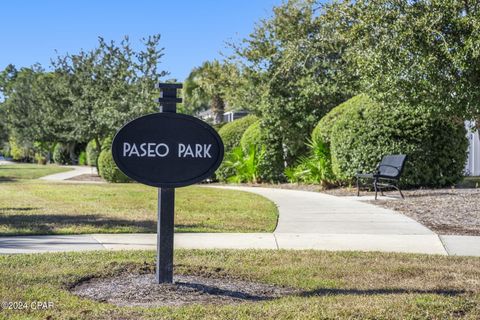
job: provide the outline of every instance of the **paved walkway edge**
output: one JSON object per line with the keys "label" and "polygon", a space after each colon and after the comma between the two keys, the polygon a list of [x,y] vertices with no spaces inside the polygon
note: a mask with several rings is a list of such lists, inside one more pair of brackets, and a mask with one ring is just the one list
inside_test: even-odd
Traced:
{"label": "paved walkway edge", "polygon": [[[331,234],[249,233],[176,233],[174,242],[177,249],[265,249],[273,250],[284,249],[292,249],[296,250],[307,249],[334,251],[366,251],[436,254],[447,255],[442,243],[436,235],[387,235]],[[0,237],[0,254],[19,253],[33,253],[67,251],[112,250],[154,250],[156,246],[156,234],[93,234],[89,235],[78,235],[24,236]],[[476,241],[480,246],[480,237],[471,237],[470,241]]]}
{"label": "paved walkway edge", "polygon": [[53,181],[60,181],[64,182],[65,180],[85,174],[97,174],[97,170],[95,167],[85,166],[64,166],[70,168],[73,170],[54,174],[46,176],[39,178],[40,180]]}

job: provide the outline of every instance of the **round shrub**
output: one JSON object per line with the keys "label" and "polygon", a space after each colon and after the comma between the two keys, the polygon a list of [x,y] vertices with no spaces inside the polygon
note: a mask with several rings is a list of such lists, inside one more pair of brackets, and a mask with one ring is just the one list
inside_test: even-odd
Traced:
{"label": "round shrub", "polygon": [[59,143],[57,143],[54,148],[53,155],[53,159],[56,164],[63,165],[72,164],[70,156],[70,151],[67,144]]}
{"label": "round shrub", "polygon": [[241,145],[243,151],[246,152],[253,146],[258,147],[256,148],[260,147],[260,143],[262,140],[262,134],[260,126],[260,120],[258,120],[248,127],[246,131],[244,133],[240,141],[240,147]]}
{"label": "round shrub", "polygon": [[104,179],[109,182],[117,183],[121,183],[130,182],[131,180],[122,172],[120,170],[116,165],[113,159],[111,149],[103,149],[100,154],[98,160],[98,167],[99,175]]}
{"label": "round shrub", "polygon": [[225,148],[225,152],[230,152],[234,148],[240,145],[240,141],[244,133],[250,125],[257,121],[257,118],[253,115],[249,115],[226,124],[219,130],[219,134],[222,139]]}
{"label": "round shrub", "polygon": [[462,121],[457,121],[419,108],[399,107],[394,109],[375,102],[366,95],[359,95],[338,106],[323,118],[312,133],[312,138],[327,144],[330,149],[332,170],[337,180],[344,182],[352,181],[356,171],[372,172],[383,156],[387,154],[397,154],[402,153],[408,156],[401,183],[408,186],[428,186],[439,187],[453,184],[461,179],[467,155],[467,149],[468,143],[464,126]]}
{"label": "round shrub", "polygon": [[341,104],[329,111],[321,120],[313,130],[311,140],[314,141],[320,141],[323,143],[329,143],[331,132],[334,125],[338,118],[343,116],[343,114],[352,108],[351,106],[357,105],[362,103],[369,97],[362,95],[358,95]]}
{"label": "round shrub", "polygon": [[97,144],[95,140],[91,140],[87,145],[86,150],[86,161],[87,165],[91,166],[95,166],[97,165],[97,161],[99,154],[98,147],[97,149]]}
{"label": "round shrub", "polygon": [[[242,150],[245,155],[250,155],[253,151],[257,159],[256,160],[256,170],[258,177],[258,181],[268,181],[265,178],[265,173],[271,165],[269,158],[265,156],[265,149],[263,144],[265,139],[265,137],[261,128],[261,121],[257,120],[245,131],[241,139],[240,144]],[[254,148],[254,150],[251,149]]]}

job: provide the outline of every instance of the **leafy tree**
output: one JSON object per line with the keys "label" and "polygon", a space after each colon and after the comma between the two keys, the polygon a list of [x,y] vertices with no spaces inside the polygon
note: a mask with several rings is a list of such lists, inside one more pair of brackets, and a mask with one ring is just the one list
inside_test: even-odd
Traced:
{"label": "leafy tree", "polygon": [[223,121],[223,116],[225,109],[225,103],[224,98],[222,92],[222,83],[224,72],[221,64],[216,60],[212,62],[208,61],[202,64],[203,65],[199,68],[201,75],[199,79],[199,86],[208,96],[210,100],[210,107],[214,115],[214,123],[219,123]]}
{"label": "leafy tree", "polygon": [[264,136],[265,160],[269,162],[265,167],[269,169],[262,179],[275,181],[282,180],[285,164],[293,164],[298,156],[305,152],[305,141],[314,126],[323,115],[336,105],[350,97],[356,90],[356,73],[350,70],[351,66],[344,56],[347,44],[336,19],[335,9],[340,5],[335,4],[330,7],[319,5],[314,1],[290,1],[275,8],[272,19],[261,21],[249,38],[244,40],[242,45],[234,46],[238,61],[242,61],[244,70],[243,74],[252,78],[245,82],[247,88],[255,85],[261,92],[255,96],[258,101],[258,108],[262,116],[261,128],[267,132]]}
{"label": "leafy tree", "polygon": [[185,82],[184,87],[185,108],[188,113],[193,113],[210,108],[214,115],[214,123],[217,124],[223,121],[223,115],[227,107],[233,110],[232,105],[227,106],[229,96],[233,96],[233,93],[236,89],[232,83],[238,76],[239,71],[236,66],[228,62],[220,62],[216,60],[204,62],[200,67],[194,68]]}
{"label": "leafy tree", "polygon": [[351,45],[351,53],[362,76],[365,90],[372,96],[390,105],[397,106],[405,102],[412,107],[426,107],[448,115],[454,114],[461,119],[479,119],[480,81],[480,8],[478,1],[462,0],[443,1],[439,0],[426,0],[404,1],[381,0],[377,1],[360,0],[343,12],[343,16],[352,22],[354,26],[349,34]]}
{"label": "leafy tree", "polygon": [[202,75],[200,68],[194,68],[184,82],[182,91],[183,95],[183,112],[187,114],[194,115],[201,111],[208,109],[210,100],[207,94],[200,86],[199,82]]}
{"label": "leafy tree", "polygon": [[94,139],[99,152],[101,148],[103,139],[111,135],[126,122],[138,116],[156,111],[157,106],[153,99],[159,95],[154,86],[158,79],[166,75],[166,71],[158,71],[158,63],[163,54],[163,48],[159,48],[160,35],[155,35],[142,40],[146,48],[142,51],[134,51],[127,36],[118,45],[113,41],[107,43],[103,38],[99,38],[99,46],[91,51],[81,51],[77,54],[59,57],[52,63],[56,70],[68,84],[72,104],[71,111],[76,118],[74,133],[81,137],[83,143]]}
{"label": "leafy tree", "polygon": [[5,99],[2,105],[2,111],[6,127],[16,146],[22,146],[23,150],[32,149],[28,152],[33,152],[46,160],[50,160],[55,141],[74,142],[81,138],[76,136],[73,130],[76,119],[71,112],[71,103],[68,89],[59,74],[52,72],[45,72],[38,64],[30,68],[22,68],[18,71],[12,66],[6,68],[2,73],[1,81],[2,85],[1,89]]}

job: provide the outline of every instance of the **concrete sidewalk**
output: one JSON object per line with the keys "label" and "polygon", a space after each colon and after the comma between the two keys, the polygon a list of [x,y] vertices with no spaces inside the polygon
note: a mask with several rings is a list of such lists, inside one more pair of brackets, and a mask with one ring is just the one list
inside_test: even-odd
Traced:
{"label": "concrete sidewalk", "polygon": [[[365,235],[357,234],[345,235],[323,234],[255,233],[250,234],[238,233],[180,233],[175,235],[175,248],[194,249],[268,249],[272,250],[281,249],[309,249],[335,251],[367,251],[417,253],[452,255],[480,256],[480,237],[467,237],[468,243],[461,243],[466,238],[455,236],[441,236],[443,244],[436,235]],[[156,234],[93,234],[91,235],[55,236],[26,236],[0,237],[0,254],[23,253],[34,253],[68,251],[113,250],[154,250],[156,246]]]}
{"label": "concrete sidewalk", "polygon": [[64,166],[73,169],[70,171],[63,172],[50,175],[39,178],[40,180],[53,181],[64,181],[71,178],[82,175],[87,174],[97,174],[97,170],[95,167],[85,166],[75,166],[71,165],[73,166]]}
{"label": "concrete sidewalk", "polygon": [[[352,199],[313,192],[271,188],[228,186],[206,186],[217,188],[230,189],[255,193],[270,199],[277,205],[279,212],[278,224],[274,233],[181,233],[175,235],[175,247],[195,249],[299,249],[372,251],[480,256],[480,237],[439,236],[416,221],[397,212]],[[156,234],[93,234],[91,235],[59,236],[28,236],[0,237],[0,253],[21,253],[63,251],[145,249],[156,249]],[[48,176],[41,179],[52,181],[62,181],[78,175],[92,173],[92,168],[73,166],[73,171]]]}
{"label": "concrete sidewalk", "polygon": [[[370,204],[316,192],[271,188],[247,187],[221,186],[221,188],[243,191],[259,194],[271,200],[278,206],[279,214],[278,224],[275,233],[301,234],[305,233],[316,234],[340,234],[349,235],[353,234],[372,235],[436,235],[432,231],[414,220],[402,214]],[[437,244],[441,244],[437,238]]]}

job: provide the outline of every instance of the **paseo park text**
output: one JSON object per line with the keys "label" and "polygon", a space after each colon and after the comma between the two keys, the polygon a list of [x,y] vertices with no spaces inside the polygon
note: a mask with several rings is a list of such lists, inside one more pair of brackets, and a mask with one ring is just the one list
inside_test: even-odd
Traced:
{"label": "paseo park text", "polygon": [[179,158],[211,158],[210,149],[211,151],[212,144],[186,144],[180,143],[170,146],[165,143],[155,143],[151,142],[139,143],[134,143],[124,142],[123,144],[122,157],[147,157],[154,158],[159,157],[161,158],[169,156],[171,152]]}

